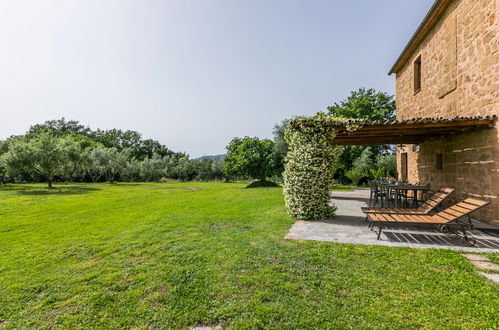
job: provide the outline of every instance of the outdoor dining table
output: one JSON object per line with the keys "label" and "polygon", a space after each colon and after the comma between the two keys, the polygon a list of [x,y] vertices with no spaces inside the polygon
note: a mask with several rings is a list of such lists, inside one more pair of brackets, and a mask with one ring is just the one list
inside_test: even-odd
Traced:
{"label": "outdoor dining table", "polygon": [[406,196],[407,191],[413,191],[413,197],[411,208],[418,208],[417,193],[420,191],[424,191],[429,188],[421,185],[417,185],[406,183],[378,183],[378,185],[385,187],[388,191],[388,195],[386,196],[389,202],[391,196],[393,196],[394,207],[397,208],[399,207],[399,202],[402,196]]}

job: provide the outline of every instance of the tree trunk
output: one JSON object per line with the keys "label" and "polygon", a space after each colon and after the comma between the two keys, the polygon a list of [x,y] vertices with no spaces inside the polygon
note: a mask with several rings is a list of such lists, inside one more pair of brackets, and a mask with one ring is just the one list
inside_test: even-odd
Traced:
{"label": "tree trunk", "polygon": [[52,180],[48,180],[48,188],[51,189],[53,188],[52,184]]}

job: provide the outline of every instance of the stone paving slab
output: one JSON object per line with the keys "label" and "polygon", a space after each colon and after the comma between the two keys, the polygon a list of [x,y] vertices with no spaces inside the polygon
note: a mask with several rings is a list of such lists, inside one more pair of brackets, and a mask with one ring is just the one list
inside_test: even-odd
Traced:
{"label": "stone paving slab", "polygon": [[489,261],[489,259],[484,255],[464,254],[461,255],[466,258],[476,267],[483,270],[488,270],[499,271],[499,265]]}
{"label": "stone paving slab", "polygon": [[488,262],[489,260],[487,256],[486,255],[468,254],[463,254],[461,255],[466,258],[471,261],[469,262],[479,261]]}
{"label": "stone paving slab", "polygon": [[482,272],[477,272],[480,274],[497,283],[499,283],[499,274],[494,274]]}
{"label": "stone paving slab", "polygon": [[[336,218],[331,220],[313,221],[296,221],[286,236],[289,239],[325,241],[333,242],[372,245],[378,245],[400,247],[425,248],[439,248],[475,252],[499,252],[499,237],[486,234],[478,230],[471,231],[478,241],[474,247],[470,247],[461,242],[460,238],[454,235],[442,234],[430,226],[419,225],[391,226],[384,227],[380,240],[377,240],[377,233],[368,229],[361,207],[366,206],[369,199],[369,189],[357,189],[351,192],[333,192],[332,203],[337,206]],[[496,228],[485,223],[475,222],[477,227]]]}

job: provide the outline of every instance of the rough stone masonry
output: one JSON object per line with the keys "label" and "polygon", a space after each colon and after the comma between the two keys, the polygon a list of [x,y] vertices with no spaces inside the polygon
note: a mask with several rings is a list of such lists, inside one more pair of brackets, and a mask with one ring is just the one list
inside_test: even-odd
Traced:
{"label": "rough stone masonry", "polygon": [[[426,20],[430,26],[423,33],[417,46],[411,50],[396,70],[397,120],[422,117],[492,116],[499,114],[499,0],[454,0],[439,2],[443,8],[439,14],[430,15]],[[398,146],[397,157],[399,172],[401,168],[401,154],[407,152],[408,178],[410,182],[430,183],[434,189],[446,186],[455,187],[456,191],[449,203],[471,196],[490,200],[492,204],[476,213],[474,217],[499,226],[499,131],[497,121],[493,128],[453,136],[449,138],[426,142],[418,146],[408,145]],[[415,61],[421,56],[421,89],[415,92]]]}

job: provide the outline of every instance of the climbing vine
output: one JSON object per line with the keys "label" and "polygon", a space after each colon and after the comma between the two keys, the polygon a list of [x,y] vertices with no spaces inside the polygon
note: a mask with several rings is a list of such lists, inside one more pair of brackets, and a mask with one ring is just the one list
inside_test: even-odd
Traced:
{"label": "climbing vine", "polygon": [[[286,206],[290,215],[295,218],[307,220],[317,220],[334,217],[336,208],[331,203],[331,197],[330,190],[333,184],[333,166],[339,150],[331,141],[335,138],[335,131],[333,125],[328,125],[329,122],[337,122],[343,120],[336,117],[331,117],[321,113],[311,117],[297,117],[292,120],[285,133],[285,137],[289,145],[289,150],[285,161],[284,182],[284,193]],[[348,127],[349,131],[356,127]]]}

